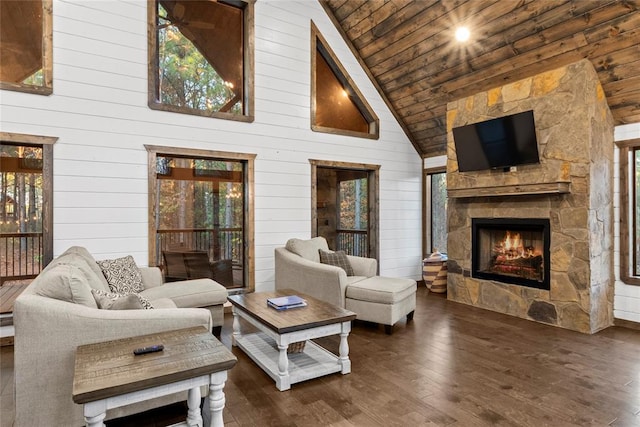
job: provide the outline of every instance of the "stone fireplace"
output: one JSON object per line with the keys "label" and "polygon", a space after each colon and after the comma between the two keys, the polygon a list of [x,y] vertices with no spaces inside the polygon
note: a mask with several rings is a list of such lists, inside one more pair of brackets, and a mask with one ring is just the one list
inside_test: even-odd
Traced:
{"label": "stone fireplace", "polygon": [[[448,299],[478,307],[586,333],[594,333],[613,324],[613,121],[597,76],[590,61],[584,60],[570,65],[449,103],[447,114],[448,140],[447,158],[448,218]],[[540,163],[523,165],[506,170],[458,171],[452,128],[530,110],[534,111]]]}

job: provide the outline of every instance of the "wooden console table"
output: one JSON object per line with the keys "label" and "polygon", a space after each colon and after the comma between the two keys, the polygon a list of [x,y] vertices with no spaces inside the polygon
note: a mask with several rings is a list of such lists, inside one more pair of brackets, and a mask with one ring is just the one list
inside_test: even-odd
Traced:
{"label": "wooden console table", "polygon": [[[200,386],[208,386],[212,426],[223,426],[222,412],[225,404],[223,388],[227,377],[227,373],[237,362],[237,358],[204,327],[195,327],[148,335],[80,346],[76,350],[75,367],[72,397],[75,403],[84,404],[84,416],[88,427],[103,427],[106,410],[182,391],[188,390],[188,402],[187,426],[202,425]],[[150,346],[156,344],[164,344],[164,351],[135,356],[132,351],[137,348]]]}

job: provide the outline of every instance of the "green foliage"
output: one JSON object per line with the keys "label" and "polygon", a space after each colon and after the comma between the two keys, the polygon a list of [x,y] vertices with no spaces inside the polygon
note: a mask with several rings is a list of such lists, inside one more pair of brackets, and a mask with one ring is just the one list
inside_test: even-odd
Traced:
{"label": "green foliage", "polygon": [[36,72],[30,76],[25,79],[22,83],[27,85],[38,86],[44,86],[44,73],[43,69],[41,69]]}
{"label": "green foliage", "polygon": [[431,250],[437,250],[443,253],[447,252],[447,202],[446,179],[446,173],[430,174],[431,180],[431,197],[430,201],[431,207]]}
{"label": "green foliage", "polygon": [[[42,210],[43,184],[42,173],[20,173],[3,170],[0,174],[0,232],[8,233],[27,232],[42,232]],[[0,156],[18,158],[25,162],[42,159],[42,148],[1,144],[0,149]]]}
{"label": "green foliage", "polygon": [[158,222],[158,229],[192,229],[239,228],[243,226],[244,213],[243,184],[236,182],[215,181],[209,180],[204,177],[199,181],[196,175],[196,171],[232,171],[241,172],[243,168],[242,162],[230,162],[218,160],[200,159],[170,158],[158,156],[155,169],[160,173],[168,173],[171,167],[191,168],[194,172],[194,178],[189,180],[165,179],[158,180],[159,209]]}
{"label": "green foliage", "polygon": [[368,191],[367,187],[368,181],[366,178],[352,180],[340,182],[340,190],[339,199],[340,207],[339,218],[340,222],[339,229],[360,230],[367,230],[368,218]]}
{"label": "green foliage", "polygon": [[[158,42],[159,62],[158,66],[160,83],[160,102],[164,104],[212,112],[217,112],[231,100],[235,95],[229,86],[187,37],[182,34],[179,29],[168,21],[165,10],[159,5],[159,19]],[[234,113],[241,113],[241,103],[237,102],[230,112]]]}

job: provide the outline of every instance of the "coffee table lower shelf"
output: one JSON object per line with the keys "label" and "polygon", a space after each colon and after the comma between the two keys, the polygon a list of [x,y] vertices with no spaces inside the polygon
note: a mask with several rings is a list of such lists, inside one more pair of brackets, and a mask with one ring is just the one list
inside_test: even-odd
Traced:
{"label": "coffee table lower shelf", "polygon": [[[308,340],[305,344],[304,351],[300,353],[291,353],[287,354],[288,365],[289,385],[337,372],[342,372],[343,367],[339,357],[312,341]],[[283,388],[278,384],[282,378],[278,371],[279,352],[276,341],[263,332],[258,332],[237,337],[236,344],[275,381],[280,391],[288,388]]]}

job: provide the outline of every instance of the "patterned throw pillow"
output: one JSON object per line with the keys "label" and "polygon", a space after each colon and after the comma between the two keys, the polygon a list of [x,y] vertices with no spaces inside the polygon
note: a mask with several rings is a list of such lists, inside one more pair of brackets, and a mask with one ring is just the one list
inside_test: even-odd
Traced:
{"label": "patterned throw pillow", "polygon": [[134,309],[152,309],[154,308],[150,301],[144,297],[136,293],[125,294],[117,293],[111,293],[100,290],[92,289],[92,293],[96,301],[98,308],[103,309],[119,310]]}
{"label": "patterned throw pillow", "polygon": [[321,249],[319,249],[320,262],[325,264],[332,265],[340,267],[345,270],[347,276],[355,276],[354,272],[345,252],[343,251],[328,252]]}
{"label": "patterned throw pillow", "polygon": [[138,293],[144,290],[141,273],[135,262],[134,258],[130,255],[125,257],[109,260],[96,261],[107,280],[109,287],[112,292],[123,294]]}

